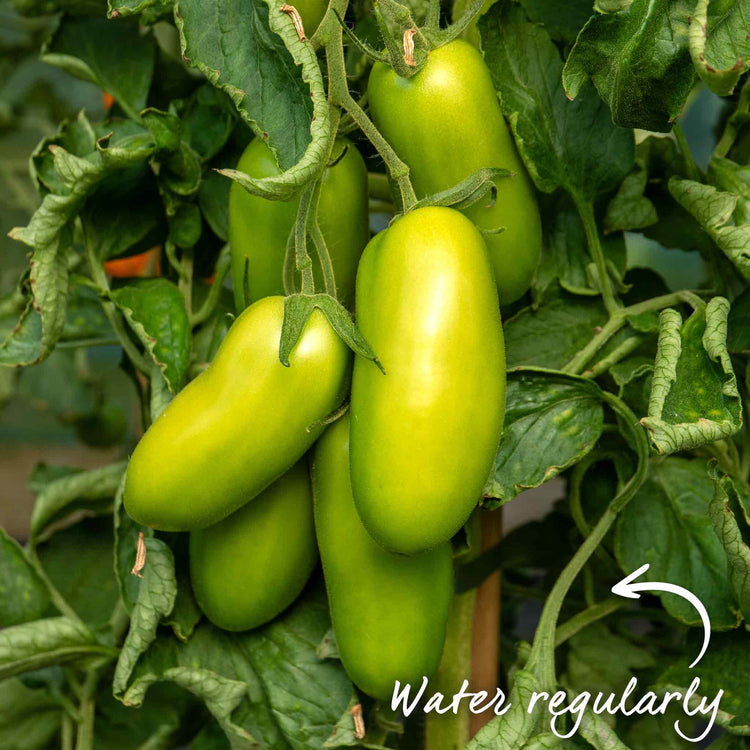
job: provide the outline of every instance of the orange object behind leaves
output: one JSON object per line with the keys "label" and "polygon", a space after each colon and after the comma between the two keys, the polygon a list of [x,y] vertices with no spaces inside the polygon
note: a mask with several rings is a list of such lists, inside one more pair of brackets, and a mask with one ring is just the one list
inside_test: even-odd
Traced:
{"label": "orange object behind leaves", "polygon": [[114,103],[114,99],[112,95],[106,92],[102,92],[102,103],[105,110],[110,110]]}
{"label": "orange object behind leaves", "polygon": [[105,261],[104,266],[105,271],[109,276],[119,278],[127,278],[160,275],[160,256],[161,246],[155,246],[149,250],[139,254],[123,258]]}

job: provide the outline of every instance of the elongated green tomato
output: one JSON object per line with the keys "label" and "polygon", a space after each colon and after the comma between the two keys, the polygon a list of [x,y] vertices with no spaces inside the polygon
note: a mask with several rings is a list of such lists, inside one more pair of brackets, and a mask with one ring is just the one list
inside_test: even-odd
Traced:
{"label": "elongated green tomato", "polygon": [[303,459],[256,498],[217,524],[190,533],[190,571],[193,590],[201,609],[211,622],[224,630],[241,631],[260,626],[277,616],[297,598],[315,567],[318,557],[313,518],[313,503],[307,461]]}
{"label": "elongated green tomato", "polygon": [[139,441],[128,466],[124,498],[126,511],[136,522],[162,530],[187,531],[217,523],[260,493],[298,461],[323,431],[318,423],[339,406],[347,391],[352,356],[320,311],[314,310],[289,358],[290,367],[281,365],[278,354],[283,312],[283,297],[269,297],[258,301],[237,318],[222,343],[212,364],[176,396]]}
{"label": "elongated green tomato", "polygon": [[463,211],[479,227],[486,230],[504,228],[503,232],[485,236],[494,270],[501,304],[507,305],[521,297],[529,288],[541,251],[541,222],[533,189],[504,120],[490,74],[479,51],[465,40],[457,40],[431,51],[425,67],[410,79],[400,78],[389,66],[379,63],[373,66],[368,87],[370,109],[375,124],[409,168],[415,190],[419,198],[450,188],[481,168],[498,167],[513,171],[516,176],[496,179],[497,199],[490,207],[489,196]]}
{"label": "elongated green tomato", "polygon": [[446,541],[423,555],[408,557],[391,553],[381,548],[370,536],[362,524],[354,504],[349,471],[349,419],[348,414],[328,428],[315,447],[313,463],[316,532],[325,578],[334,630],[343,665],[354,683],[367,694],[384,701],[392,697],[395,681],[419,685],[423,676],[430,677],[438,667],[444,642],[448,613],[453,591],[453,573],[451,545]]}
{"label": "elongated green tomato", "polygon": [[[264,297],[283,293],[283,268],[288,238],[295,222],[299,201],[271,201],[248,193],[236,182],[230,188],[229,223],[233,281],[237,311],[245,308],[245,276],[247,272],[248,303]],[[367,179],[367,169],[361,154],[348,139],[338,138],[333,150],[333,165],[326,170],[322,183],[318,209],[319,224],[331,257],[339,299],[348,309],[352,307],[357,264],[369,237]],[[278,175],[280,171],[268,146],[261,139],[254,139],[247,147],[236,168],[258,178]],[[319,260],[311,245],[316,291],[324,291],[324,281]]]}
{"label": "elongated green tomato", "polygon": [[396,552],[413,555],[445,541],[460,529],[479,500],[497,449],[504,415],[505,371],[503,336],[496,292],[487,250],[481,234],[465,216],[450,208],[422,208],[407,214],[368,243],[358,271],[356,302],[359,328],[383,363],[385,375],[370,361],[356,357],[351,394],[352,435],[351,460],[354,499],[365,527],[382,546]]}

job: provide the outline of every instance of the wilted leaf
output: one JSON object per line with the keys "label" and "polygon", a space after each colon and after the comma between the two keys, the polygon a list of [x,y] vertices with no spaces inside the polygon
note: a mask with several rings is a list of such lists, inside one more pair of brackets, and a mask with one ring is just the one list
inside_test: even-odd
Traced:
{"label": "wilted leaf", "polygon": [[702,309],[695,311],[683,326],[681,316],[676,310],[668,309],[661,312],[659,339],[647,416],[640,421],[649,431],[654,444],[660,453],[671,453],[692,448],[730,436],[740,429],[742,422],[742,406],[730,358],[726,346],[728,303],[725,298],[715,297]]}

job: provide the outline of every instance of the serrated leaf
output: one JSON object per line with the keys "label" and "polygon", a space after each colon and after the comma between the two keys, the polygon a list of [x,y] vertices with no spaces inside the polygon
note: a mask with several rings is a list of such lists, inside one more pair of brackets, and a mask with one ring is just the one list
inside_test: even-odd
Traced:
{"label": "serrated leaf", "polygon": [[[709,505],[714,493],[713,483],[705,471],[705,460],[670,457],[652,465],[649,476],[622,513],[617,526],[615,549],[622,572],[629,573],[648,562],[651,566],[642,579],[652,581],[667,582],[687,588],[702,601],[708,612],[714,629],[736,628],[739,619],[727,575],[727,563],[724,550],[713,529],[708,514]],[[658,593],[668,613],[685,624],[701,626],[700,616],[690,603],[677,595]]]}
{"label": "serrated leaf", "polygon": [[669,181],[669,190],[674,199],[694,217],[719,248],[732,262],[746,279],[750,279],[750,224],[745,217],[737,217],[735,213],[740,197],[733,193],[723,192],[712,186],[688,180],[672,177]]}
{"label": "serrated leaf", "polygon": [[648,172],[643,162],[637,161],[636,166],[632,172],[626,176],[620,185],[617,192],[607,206],[604,222],[605,232],[630,231],[652,225],[657,222],[658,218],[656,210],[652,202],[644,195],[648,180]]}
{"label": "serrated leaf", "polygon": [[170,614],[174,606],[177,590],[172,552],[163,541],[153,538],[145,539],[146,553],[146,562],[142,572],[137,599],[132,610],[129,630],[118,659],[113,680],[113,692],[115,696],[122,699],[138,659],[156,639],[157,629],[161,620]]}
{"label": "serrated leaf", "polygon": [[55,617],[13,626],[0,631],[0,680],[30,671],[37,670],[51,665],[74,664],[84,667],[93,663],[105,661],[113,657],[115,651],[97,643],[93,635],[85,626],[65,617]]}
{"label": "serrated leaf", "polygon": [[[548,371],[526,369],[509,372],[506,389],[506,407],[503,433],[492,471],[484,490],[485,497],[498,500],[484,504],[492,507],[509,501],[525,489],[539,486],[579,460],[593,448],[602,432],[603,410],[598,386],[590,380]],[[539,451],[539,445],[545,446],[544,452]]]}
{"label": "serrated leaf", "polygon": [[649,431],[652,440],[659,453],[670,453],[691,449],[732,435],[740,429],[742,422],[742,405],[726,343],[729,304],[725,298],[717,297],[711,299],[704,309],[696,310],[684,324],[679,313],[671,308],[661,312],[659,337],[647,417],[640,421]]}
{"label": "serrated leaf", "polygon": [[697,631],[688,641],[685,650],[685,655],[675,660],[657,680],[657,688],[679,689],[683,694],[695,678],[699,678],[700,685],[693,698],[707,697],[707,703],[714,699],[719,690],[723,690],[716,722],[719,726],[727,727],[730,732],[745,735],[750,734],[750,649],[748,645],[750,637],[744,629],[728,633],[713,634],[710,647],[695,667],[689,666],[700,649],[701,632]]}
{"label": "serrated leaf", "polygon": [[18,326],[0,345],[0,360],[1,364],[28,365],[41,361],[48,355],[62,334],[66,320],[66,302],[68,291],[68,255],[73,249],[73,222],[83,203],[101,181],[113,171],[144,161],[153,153],[154,147],[146,131],[141,130],[140,137],[132,135],[131,128],[122,132],[113,132],[113,136],[99,141],[94,152],[83,158],[70,153],[58,145],[48,146],[54,155],[54,168],[60,182],[59,193],[48,193],[26,227],[16,227],[9,235],[32,248],[30,283],[33,301],[21,316]]}
{"label": "serrated leaf", "polygon": [[724,547],[727,559],[729,579],[739,607],[746,621],[750,623],[750,526],[747,519],[747,511],[750,507],[750,501],[743,489],[728,476],[719,470],[714,461],[709,466],[709,474],[714,482],[715,492],[709,507],[709,514],[716,534]]}
{"label": "serrated leaf", "polygon": [[183,56],[216,86],[227,92],[244,120],[269,144],[283,172],[277,176],[258,179],[232,169],[219,170],[249,191],[272,199],[288,200],[323,170],[329,140],[328,109],[321,72],[313,47],[299,39],[291,18],[274,3],[263,0],[230,0],[217,4],[208,4],[195,0],[181,0],[176,11],[176,19],[181,38]]}
{"label": "serrated leaf", "polygon": [[552,299],[538,309],[526,308],[505,322],[504,331],[507,366],[509,370],[518,367],[534,366],[560,370],[595,334],[597,329],[608,321],[606,312],[598,300],[564,297]]}
{"label": "serrated leaf", "polygon": [[307,750],[322,747],[348,704],[352,694],[352,685],[338,661],[320,662],[315,654],[317,644],[331,625],[323,592],[319,589],[307,594],[292,608],[268,625],[252,631],[234,634],[219,630],[204,622],[198,626],[190,640],[183,644],[172,638],[160,637],[139,661],[123,700],[128,705],[140,705],[149,686],[157,681],[170,680],[198,695],[222,727],[232,747]]}
{"label": "serrated leaf", "polygon": [[544,192],[551,192],[558,187],[587,200],[615,186],[632,169],[635,149],[632,133],[613,126],[608,108],[591,87],[587,87],[573,103],[569,102],[561,84],[562,62],[558,51],[545,30],[526,21],[522,10],[508,1],[495,4],[479,21],[485,58],[500,96],[503,112],[509,120],[522,158],[537,187]]}
{"label": "serrated leaf", "polygon": [[569,97],[576,100],[588,79],[592,80],[601,97],[609,105],[614,123],[622,127],[667,132],[682,110],[695,78],[688,47],[688,26],[693,7],[689,0],[634,0],[625,8],[613,13],[593,15],[579,34],[563,69],[563,84]]}
{"label": "serrated leaf", "polygon": [[0,627],[16,625],[38,619],[44,612],[49,603],[49,596],[46,586],[29,562],[22,548],[0,528]]}
{"label": "serrated leaf", "polygon": [[143,533],[145,538],[152,538],[154,534],[153,528],[140,526],[127,515],[123,505],[123,497],[125,482],[125,475],[123,475],[115,496],[113,517],[114,535],[114,554],[113,565],[116,577],[118,581],[123,604],[127,613],[130,614],[137,601],[141,579],[131,573],[135,563],[139,537],[139,533]]}
{"label": "serrated leaf", "polygon": [[39,491],[31,516],[31,536],[36,538],[51,523],[78,509],[95,507],[103,502],[111,504],[126,468],[126,462],[119,462],[101,468],[85,471],[78,471],[45,484],[44,488]]}
{"label": "serrated leaf", "polygon": [[42,49],[42,59],[49,64],[60,67],[72,75],[95,84],[112,96],[131,118],[138,120],[140,111],[145,107],[153,73],[156,47],[153,37],[149,34],[140,34],[136,23],[109,21],[104,18],[85,18],[63,17],[56,31]]}
{"label": "serrated leaf", "polygon": [[191,347],[191,330],[182,293],[173,283],[163,278],[140,280],[112,291],[111,297],[123,314],[134,332],[151,356],[163,375],[171,391],[174,395],[181,389],[184,382]]}
{"label": "serrated leaf", "polygon": [[705,84],[718,96],[727,96],[731,94],[740,78],[750,65],[750,21],[746,4],[741,0],[698,0],[692,15],[689,33],[689,44],[690,52],[696,71]]}

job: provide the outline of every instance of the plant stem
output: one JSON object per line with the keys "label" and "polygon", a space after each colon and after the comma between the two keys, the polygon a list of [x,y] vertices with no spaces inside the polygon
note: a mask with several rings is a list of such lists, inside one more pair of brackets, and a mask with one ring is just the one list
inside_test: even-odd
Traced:
{"label": "plant stem", "polygon": [[634,474],[625,486],[610,503],[589,535],[566,566],[555,583],[544,606],[527,665],[527,669],[535,671],[543,690],[553,691],[556,684],[554,653],[555,628],[565,597],[578,574],[602,541],[622,510],[633,497],[645,479],[648,465],[649,448],[645,433],[638,423],[637,419],[627,405],[618,398],[607,392],[603,392],[602,398],[620,417],[633,436],[638,457],[638,464]]}
{"label": "plant stem", "polygon": [[[102,308],[117,336],[121,345],[135,368],[145,374],[150,373],[150,365],[131,340],[126,324],[113,302],[108,299],[100,299]],[[102,264],[96,255],[90,242],[86,241],[85,246],[86,256],[93,280],[97,284],[100,293],[108,294],[110,290],[109,284]]]}
{"label": "plant stem", "polygon": [[190,322],[192,327],[198,326],[207,320],[216,308],[221,295],[224,281],[231,267],[230,245],[226,244],[222,249],[215,266],[215,278],[203,303],[199,309],[191,317]]}
{"label": "plant stem", "polygon": [[303,294],[311,295],[315,292],[314,279],[311,259],[307,250],[308,221],[313,198],[315,191],[315,183],[313,182],[306,187],[301,195],[295,228],[295,236],[294,243],[295,249],[296,269],[302,275],[301,290]]}
{"label": "plant stem", "polygon": [[608,355],[597,362],[589,369],[582,373],[583,377],[592,378],[596,378],[618,362],[637,349],[645,340],[645,336],[634,335],[629,337],[619,345]]}
{"label": "plant stem", "polygon": [[677,142],[680,151],[686,162],[688,177],[692,180],[700,182],[702,177],[701,171],[694,160],[690,150],[679,120],[673,125],[673,133]]}
{"label": "plant stem", "polygon": [[595,604],[580,612],[572,617],[564,623],[557,627],[555,634],[555,649],[589,625],[599,620],[624,607],[626,603],[622,598],[611,597],[603,601]]}
{"label": "plant stem", "polygon": [[747,79],[742,87],[735,112],[728,118],[723,132],[713,152],[712,158],[718,157],[721,158],[726,157],[730,149],[734,143],[743,125],[750,120],[748,111],[750,108],[750,79]]}
{"label": "plant stem", "polygon": [[75,750],[92,750],[94,745],[95,693],[99,678],[99,671],[93,668],[87,675],[84,683],[80,705],[80,719],[78,727]]}
{"label": "plant stem", "polygon": [[594,214],[592,202],[577,195],[573,195],[574,200],[585,231],[589,252],[596,267],[601,287],[603,301],[607,312],[611,315],[622,308],[615,296],[605,259]]}
{"label": "plant stem", "polygon": [[74,725],[73,720],[67,713],[63,713],[61,717],[61,729],[60,746],[61,750],[73,750]]}
{"label": "plant stem", "polygon": [[342,32],[339,27],[338,33],[330,34],[325,43],[329,84],[329,103],[345,110],[374,146],[385,163],[393,180],[397,183],[401,197],[402,211],[407,211],[418,201],[409,177],[409,168],[397,155],[391,146],[380,133],[361,107],[353,98],[348,90],[343,45]]}
{"label": "plant stem", "polygon": [[578,374],[599,349],[616,333],[627,323],[627,318],[651,311],[655,311],[678,304],[685,303],[689,304],[695,309],[705,304],[694,292],[683,290],[651,299],[623,308],[619,308],[613,313],[608,321],[584,347],[563,367],[562,371],[571,374]]}

